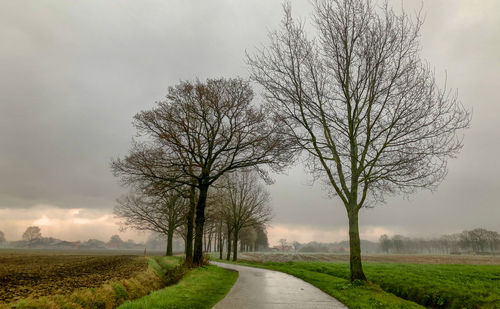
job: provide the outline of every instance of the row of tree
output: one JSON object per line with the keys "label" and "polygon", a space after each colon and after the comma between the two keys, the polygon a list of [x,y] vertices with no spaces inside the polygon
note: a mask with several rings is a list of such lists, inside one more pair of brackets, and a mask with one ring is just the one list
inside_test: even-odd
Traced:
{"label": "row of tree", "polygon": [[[139,135],[128,155],[112,162],[113,173],[134,191],[122,204],[156,204],[159,200],[166,204],[175,198],[186,201],[185,213],[186,260],[198,266],[203,263],[203,244],[211,201],[217,194],[213,187],[241,187],[238,179],[246,176],[230,176],[237,171],[252,169],[268,180],[266,170],[280,171],[302,153],[314,178],[324,182],[332,195],[338,197],[345,207],[349,225],[349,243],[351,280],[366,280],[362,267],[358,219],[360,209],[383,201],[385,196],[399,193],[408,194],[422,188],[434,189],[446,175],[446,160],[457,155],[462,146],[461,130],[469,126],[470,115],[453,93],[438,86],[432,69],[419,55],[419,33],[424,19],[417,15],[414,21],[404,12],[398,15],[387,5],[379,7],[369,0],[314,0],[313,22],[317,35],[311,38],[304,29],[304,23],[293,20],[290,5],[285,5],[281,29],[270,33],[270,43],[247,58],[251,71],[251,79],[262,87],[266,104],[259,106],[252,103],[253,95],[249,82],[239,79],[210,79],[205,82],[182,82],[168,90],[168,96],[152,109],[138,113],[133,120]],[[243,223],[237,220],[227,226],[226,242],[234,247]],[[167,232],[176,229],[169,225],[153,227]]]}
{"label": "row of tree", "polygon": [[395,235],[391,237],[384,235],[380,237],[379,242],[381,251],[387,253],[418,253],[449,254],[472,253],[478,254],[485,253],[495,253],[500,251],[500,234],[495,231],[491,231],[481,228],[477,228],[469,231],[465,231],[456,234],[444,235],[438,238],[428,239],[406,237],[401,235]]}
{"label": "row of tree", "polygon": [[[134,142],[129,154],[125,158],[113,160],[111,169],[131,191],[127,196],[120,198],[115,214],[123,219],[123,226],[144,230],[150,230],[166,235],[169,245],[175,233],[185,239],[186,262],[197,266],[203,263],[203,240],[211,235],[216,239],[220,250],[224,241],[237,259],[237,244],[242,228],[262,226],[270,220],[269,195],[258,181],[257,174],[269,181],[264,166],[278,170],[283,167],[289,148],[280,134],[282,129],[262,108],[252,104],[253,92],[248,82],[241,79],[211,79],[206,82],[182,82],[177,86],[169,88],[167,98],[151,110],[139,112],[134,118],[134,124],[142,138]],[[170,244],[167,249],[167,254],[172,254]]]}
{"label": "row of tree", "polygon": [[[271,209],[269,205],[269,194],[260,182],[257,173],[248,169],[223,175],[210,189],[206,203],[205,218],[202,237],[204,241],[203,252],[218,251],[222,259],[223,249],[227,248],[227,260],[233,253],[233,259],[237,260],[238,242],[240,246],[240,251],[250,251],[266,249],[268,245],[265,225],[271,218]],[[172,247],[174,236],[184,239],[186,251],[191,248],[193,239],[190,235],[189,227],[192,226],[190,213],[191,207],[189,191],[182,191],[182,187],[175,187],[156,191],[140,190],[136,188],[127,195],[119,199],[114,211],[117,217],[122,219],[121,224],[122,228],[131,228],[139,230],[147,230],[165,236],[167,244],[166,255],[173,255]]]}
{"label": "row of tree", "polygon": [[[274,246],[273,249],[284,252],[305,253],[349,253],[349,241],[346,240],[338,242],[332,243],[325,243],[321,242],[313,241],[306,243],[301,243],[297,241],[288,242],[286,239],[281,239],[278,241],[278,245]],[[379,244],[375,242],[370,241],[361,239],[361,250],[363,254],[378,253],[379,251]]]}

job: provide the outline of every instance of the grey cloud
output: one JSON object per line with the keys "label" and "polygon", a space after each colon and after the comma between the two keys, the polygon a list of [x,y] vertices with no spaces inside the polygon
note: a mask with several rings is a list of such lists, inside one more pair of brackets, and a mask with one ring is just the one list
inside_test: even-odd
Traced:
{"label": "grey cloud", "polygon": [[0,12],[0,39],[5,43],[0,53],[2,72],[0,86],[0,207],[29,207],[37,203],[48,203],[63,207],[110,207],[121,191],[109,171],[108,164],[111,158],[126,153],[134,132],[130,124],[132,116],[141,109],[147,109],[165,94],[167,87],[181,79],[227,75],[247,75],[243,57],[247,45],[256,45],[266,30],[260,25],[279,20],[279,1],[272,10],[263,5],[264,1],[256,6],[249,2],[241,6],[229,1],[212,2],[160,1],[141,2],[67,1],[18,1],[3,3]]}
{"label": "grey cloud", "polygon": [[[126,153],[134,132],[131,123],[132,116],[140,110],[149,108],[166,94],[166,88],[182,79],[202,78],[217,76],[248,76],[243,54],[267,42],[267,31],[278,27],[281,17],[281,1],[130,1],[50,1],[21,0],[2,2],[0,9],[0,182],[0,208],[22,208],[40,204],[49,204],[66,208],[112,208],[116,197],[123,191],[111,174],[108,166],[110,159]],[[500,166],[496,158],[500,156],[500,127],[496,120],[499,113],[497,85],[500,78],[500,3],[496,1],[447,1],[424,1],[426,20],[422,33],[423,53],[441,78],[447,69],[449,86],[458,88],[463,103],[474,110],[472,128],[466,132],[465,146],[458,158],[450,162],[450,174],[436,193],[423,192],[415,195],[408,201],[399,197],[389,199],[387,204],[362,211],[361,224],[387,226],[413,233],[448,232],[478,226],[499,230],[500,212],[497,195],[500,185],[497,177]],[[322,227],[346,227],[345,211],[339,201],[327,199],[319,184],[309,188],[310,178],[299,165],[285,175],[276,175],[276,184],[271,187],[276,224],[298,224]],[[307,0],[292,1],[293,13],[307,18],[312,8]],[[404,1],[405,8],[412,10],[420,8],[421,0]],[[393,1],[396,7],[401,1]]]}

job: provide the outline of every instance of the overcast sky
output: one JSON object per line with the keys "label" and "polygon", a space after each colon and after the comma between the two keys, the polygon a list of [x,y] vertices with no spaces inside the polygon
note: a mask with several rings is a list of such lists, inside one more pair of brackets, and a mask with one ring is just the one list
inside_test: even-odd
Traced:
{"label": "overcast sky", "polygon": [[[150,108],[166,94],[167,87],[185,79],[216,77],[249,76],[244,54],[267,42],[267,31],[277,28],[282,15],[281,1],[259,0],[245,1],[223,0],[209,1],[179,0],[137,1],[65,0],[49,1],[5,0],[0,2],[0,228],[10,240],[19,239],[28,225],[39,225],[44,235],[72,240],[92,238],[107,239],[119,230],[111,213],[116,199],[123,192],[110,172],[109,163],[112,158],[126,154],[135,133],[130,120],[138,111]],[[465,134],[464,147],[458,158],[449,161],[449,174],[436,192],[419,192],[407,200],[397,197],[372,209],[362,210],[360,216],[362,238],[376,240],[383,233],[425,237],[480,227],[500,231],[500,159],[500,106],[498,90],[500,85],[500,1],[423,0],[426,19],[422,32],[422,56],[429,61],[442,82],[446,71],[448,86],[456,89],[463,104],[473,111],[472,127]],[[311,186],[311,178],[300,165],[290,169],[286,175],[275,175],[275,184],[270,187],[275,216],[268,233],[272,244],[280,238],[302,241],[335,241],[347,239],[347,220],[344,208],[338,200],[327,198],[320,185]],[[307,19],[312,10],[309,1],[292,1],[294,15]],[[422,0],[404,0],[404,7],[411,12],[420,7]],[[121,234],[123,238],[144,239],[144,234],[130,232]],[[402,1],[393,1],[398,8]]]}

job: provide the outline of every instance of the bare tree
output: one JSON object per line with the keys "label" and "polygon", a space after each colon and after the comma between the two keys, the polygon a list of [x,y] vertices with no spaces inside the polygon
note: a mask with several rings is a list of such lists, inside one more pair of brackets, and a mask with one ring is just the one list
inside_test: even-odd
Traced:
{"label": "bare tree", "polygon": [[485,229],[481,228],[477,228],[469,231],[464,231],[460,234],[459,239],[462,248],[467,249],[471,248],[474,253],[483,253],[488,249],[492,252],[494,252],[500,243],[500,236],[498,232],[494,231],[489,231]]}
{"label": "bare tree", "polygon": [[491,252],[495,252],[499,247],[500,249],[500,235],[498,232],[494,231],[487,231],[487,241],[489,245],[489,248]]}
{"label": "bare tree", "polygon": [[380,236],[379,241],[381,250],[387,254],[391,248],[392,246],[392,242],[386,234],[384,234]]}
{"label": "bare tree", "polygon": [[115,175],[120,176],[124,182],[133,182],[144,179],[150,179],[194,187],[199,192],[195,216],[195,239],[193,261],[194,265],[201,265],[203,248],[202,244],[206,202],[208,190],[213,183],[227,172],[237,169],[267,165],[274,169],[279,170],[289,158],[286,152],[288,148],[280,136],[281,128],[277,123],[271,120],[263,109],[252,104],[253,92],[248,82],[241,79],[210,79],[205,82],[183,82],[169,89],[166,100],[158,103],[156,107],[151,110],[141,112],[135,116],[134,126],[146,138],[140,143],[136,143],[128,156],[123,159],[114,160],[112,167]]}
{"label": "bare tree", "polygon": [[[214,236],[215,242],[216,251],[219,250],[219,258],[222,259],[223,257],[223,251],[224,241],[227,236],[227,221],[226,210],[224,206],[224,195],[221,189],[221,182],[219,181],[212,185],[208,193],[207,202],[206,217],[207,221],[204,226],[211,226],[205,229],[205,233],[209,232],[209,239],[211,240],[210,236]],[[210,235],[211,231],[214,234]]]}
{"label": "bare tree", "polygon": [[220,190],[223,190],[225,199],[223,203],[225,210],[225,214],[232,233],[233,262],[237,260],[237,245],[239,238],[239,234],[242,229],[248,227],[255,227],[269,222],[271,218],[271,209],[269,205],[269,194],[259,182],[256,174],[248,171],[229,173],[224,179],[224,187]]}
{"label": "bare tree", "polygon": [[108,247],[111,248],[119,248],[123,247],[124,243],[120,236],[115,234],[111,236],[109,241],[107,244]]}
{"label": "bare tree", "polygon": [[293,21],[290,5],[283,6],[285,12],[281,30],[270,33],[270,44],[247,58],[252,69],[252,78],[264,88],[267,102],[288,129],[288,139],[309,156],[309,167],[315,178],[323,179],[332,194],[338,197],[344,204],[349,220],[350,260],[351,280],[366,280],[362,267],[359,236],[358,215],[360,208],[382,201],[386,195],[398,193],[409,194],[420,188],[434,189],[445,176],[447,159],[457,155],[462,145],[459,130],[468,127],[471,114],[463,108],[454,93],[437,85],[434,73],[426,62],[419,57],[419,32],[423,21],[418,14],[414,20],[404,13],[397,15],[388,6],[376,7],[370,0],[315,0],[314,25],[318,36],[314,39],[308,39],[302,23]]}
{"label": "bare tree", "polygon": [[226,260],[228,260],[229,261],[231,257],[231,252],[234,250],[232,238],[233,232],[233,228],[232,221],[230,216],[226,216],[225,219],[226,236],[227,238],[226,242],[227,246],[226,251]]}
{"label": "bare tree", "polygon": [[42,236],[40,228],[37,226],[29,226],[25,231],[22,236],[22,238],[24,241],[28,241],[29,245],[31,245],[34,241],[42,239]]}
{"label": "bare tree", "polygon": [[114,210],[115,215],[123,220],[122,225],[123,228],[132,228],[138,230],[144,230],[156,232],[167,236],[167,244],[166,255],[169,256],[173,255],[172,244],[175,231],[184,224],[186,215],[189,208],[186,200],[178,193],[174,191],[162,192],[152,196],[138,193],[131,193],[119,199],[118,204]]}
{"label": "bare tree", "polygon": [[[150,195],[161,194],[167,194],[167,192],[174,191],[181,195],[189,201],[189,207],[185,219],[185,227],[176,230],[176,234],[182,237],[185,242],[185,250],[186,260],[189,265],[192,260],[193,253],[194,217],[197,198],[197,194],[194,180],[191,181],[193,185],[189,186],[182,182],[168,180],[178,178],[183,181],[185,179],[181,177],[182,173],[175,169],[158,168],[157,164],[163,159],[164,153],[159,149],[148,148],[145,144],[134,141],[130,154],[125,160],[114,160],[111,165],[113,171],[116,176],[121,176],[122,185],[132,187],[133,190],[143,192]],[[157,168],[153,171],[155,165]]]}
{"label": "bare tree", "polygon": [[269,244],[267,235],[266,226],[265,225],[261,225],[256,227],[255,228],[257,233],[256,246],[256,251],[265,251],[269,249]]}
{"label": "bare tree", "polygon": [[282,238],[278,242],[279,246],[278,244],[279,249],[284,252],[284,251],[288,249],[289,246],[287,240]]}
{"label": "bare tree", "polygon": [[249,227],[242,228],[239,233],[240,247],[240,252],[242,252],[255,251],[257,236],[256,226],[247,226]]}
{"label": "bare tree", "polygon": [[301,244],[297,241],[293,241],[292,244],[293,250],[294,248],[294,253],[298,252],[297,251],[301,246]]}
{"label": "bare tree", "polygon": [[393,246],[393,247],[397,253],[401,253],[404,251],[405,243],[407,243],[409,238],[398,234],[396,234],[391,238],[391,242]]}

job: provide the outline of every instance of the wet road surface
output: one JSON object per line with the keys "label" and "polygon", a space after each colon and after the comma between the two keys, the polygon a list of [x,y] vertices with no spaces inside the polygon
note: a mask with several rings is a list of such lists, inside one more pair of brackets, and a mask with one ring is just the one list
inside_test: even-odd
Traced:
{"label": "wet road surface", "polygon": [[226,297],[214,306],[213,309],[248,309],[252,308],[273,309],[279,309],[283,308],[292,309],[298,308],[305,309],[328,309],[347,308],[337,300],[308,283],[290,275],[276,271],[222,263],[212,262],[212,264],[228,269],[239,271],[239,276],[235,284]]}

